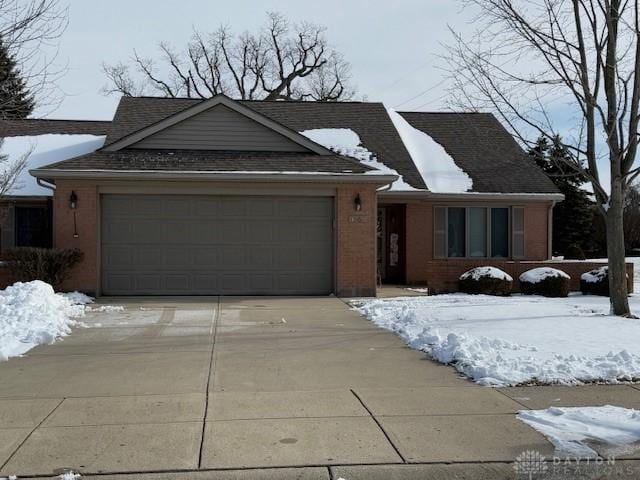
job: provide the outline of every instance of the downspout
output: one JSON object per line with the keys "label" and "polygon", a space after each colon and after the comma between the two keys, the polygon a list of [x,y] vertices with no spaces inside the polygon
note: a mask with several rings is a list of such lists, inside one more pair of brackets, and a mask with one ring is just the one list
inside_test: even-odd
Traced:
{"label": "downspout", "polygon": [[[54,184],[48,182],[38,177],[36,179],[37,185],[50,190],[53,192],[53,197],[55,194],[56,188]],[[54,230],[55,226],[55,222],[53,217],[55,212],[53,208],[53,200],[51,203],[52,210],[50,214],[51,226],[51,245],[55,248],[55,234]]]}
{"label": "downspout", "polygon": [[550,205],[548,212],[548,222],[547,233],[548,231],[547,240],[547,260],[551,260],[553,255],[552,246],[553,222],[553,209],[557,201],[553,200]]}

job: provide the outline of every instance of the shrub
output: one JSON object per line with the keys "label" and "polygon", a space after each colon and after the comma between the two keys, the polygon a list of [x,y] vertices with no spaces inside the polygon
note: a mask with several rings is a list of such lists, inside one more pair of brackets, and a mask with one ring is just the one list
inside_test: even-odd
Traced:
{"label": "shrub", "polygon": [[513,279],[506,272],[494,267],[477,267],[466,272],[459,278],[459,291],[470,294],[481,294],[505,296],[510,295],[512,288]]}
{"label": "shrub", "polygon": [[35,280],[40,280],[52,285],[56,290],[60,285],[69,275],[73,267],[81,261],[83,257],[82,251],[78,249],[50,249],[26,247],[19,247],[7,250],[5,257],[8,269],[15,280],[25,282]]}
{"label": "shrub", "polygon": [[604,296],[609,296],[608,266],[603,266],[582,274],[580,284],[581,292],[584,294],[588,294]]}
{"label": "shrub", "polygon": [[570,290],[570,276],[561,270],[547,267],[541,267],[527,271],[520,275],[519,280],[521,293],[528,294],[541,295],[547,297],[567,297]]}
{"label": "shrub", "polygon": [[584,252],[580,246],[576,244],[572,244],[567,247],[565,254],[565,259],[581,260],[585,260],[586,257]]}

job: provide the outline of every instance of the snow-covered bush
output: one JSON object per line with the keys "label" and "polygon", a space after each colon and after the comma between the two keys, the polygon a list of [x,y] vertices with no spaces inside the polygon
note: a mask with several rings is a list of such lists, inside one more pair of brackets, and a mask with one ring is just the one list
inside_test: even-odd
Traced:
{"label": "snow-covered bush", "polygon": [[512,288],[513,279],[506,272],[494,267],[487,266],[483,267],[477,267],[470,270],[461,275],[459,281],[459,290],[464,293],[473,294],[477,294],[498,295],[503,296],[510,295]]}
{"label": "snow-covered bush", "polygon": [[521,293],[526,294],[540,295],[548,297],[567,297],[570,290],[570,276],[564,272],[555,268],[545,267],[540,267],[522,273],[519,278],[520,289]]}
{"label": "snow-covered bush", "polygon": [[603,266],[582,274],[580,284],[581,292],[584,294],[588,294],[604,296],[609,296],[608,266]]}
{"label": "snow-covered bush", "polygon": [[21,282],[29,282],[35,280],[39,280],[51,285],[57,289],[60,285],[69,275],[73,267],[82,260],[83,254],[81,250],[77,249],[50,249],[27,247],[20,247],[16,248],[8,249],[5,255],[7,266],[14,280]]}

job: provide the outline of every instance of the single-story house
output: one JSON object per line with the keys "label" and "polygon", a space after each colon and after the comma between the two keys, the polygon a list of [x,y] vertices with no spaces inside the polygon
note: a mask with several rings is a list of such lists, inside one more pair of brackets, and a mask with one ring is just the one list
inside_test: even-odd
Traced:
{"label": "single-story house", "polygon": [[[92,150],[30,169],[30,173],[53,193],[53,246],[81,248],[84,258],[64,287],[105,295],[305,295],[334,293],[340,296],[375,295],[378,283],[427,285],[434,291],[454,291],[460,274],[474,266],[491,264],[514,275],[550,258],[552,206],[564,197],[491,114],[395,112],[376,102],[322,102],[236,101],[220,95],[205,100],[178,98],[122,97],[112,122],[87,122],[67,120],[25,120],[0,122],[0,137],[58,134],[79,134],[105,136]],[[574,278],[591,267],[587,262],[562,265]]]}

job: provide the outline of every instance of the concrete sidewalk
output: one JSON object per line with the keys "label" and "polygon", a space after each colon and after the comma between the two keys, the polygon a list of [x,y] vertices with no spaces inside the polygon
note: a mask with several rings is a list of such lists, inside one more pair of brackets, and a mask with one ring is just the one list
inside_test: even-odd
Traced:
{"label": "concrete sidewalk", "polygon": [[[61,342],[32,350],[27,356],[0,364],[0,476],[54,475],[69,469],[87,474],[117,474],[163,472],[148,478],[329,478],[423,478],[427,473],[443,479],[465,472],[487,478],[514,478],[510,463],[524,450],[535,450],[548,457],[554,451],[546,439],[514,417],[517,410],[548,405],[607,403],[640,407],[640,390],[628,386],[561,389],[557,387],[494,390],[477,386],[459,377],[452,368],[432,362],[419,352],[408,349],[395,335],[375,327],[335,298],[290,299],[280,298],[200,298],[196,299],[109,299],[109,303],[126,305],[123,312],[90,313],[85,320],[90,328],[80,328]],[[438,464],[459,463],[458,467]]]}

